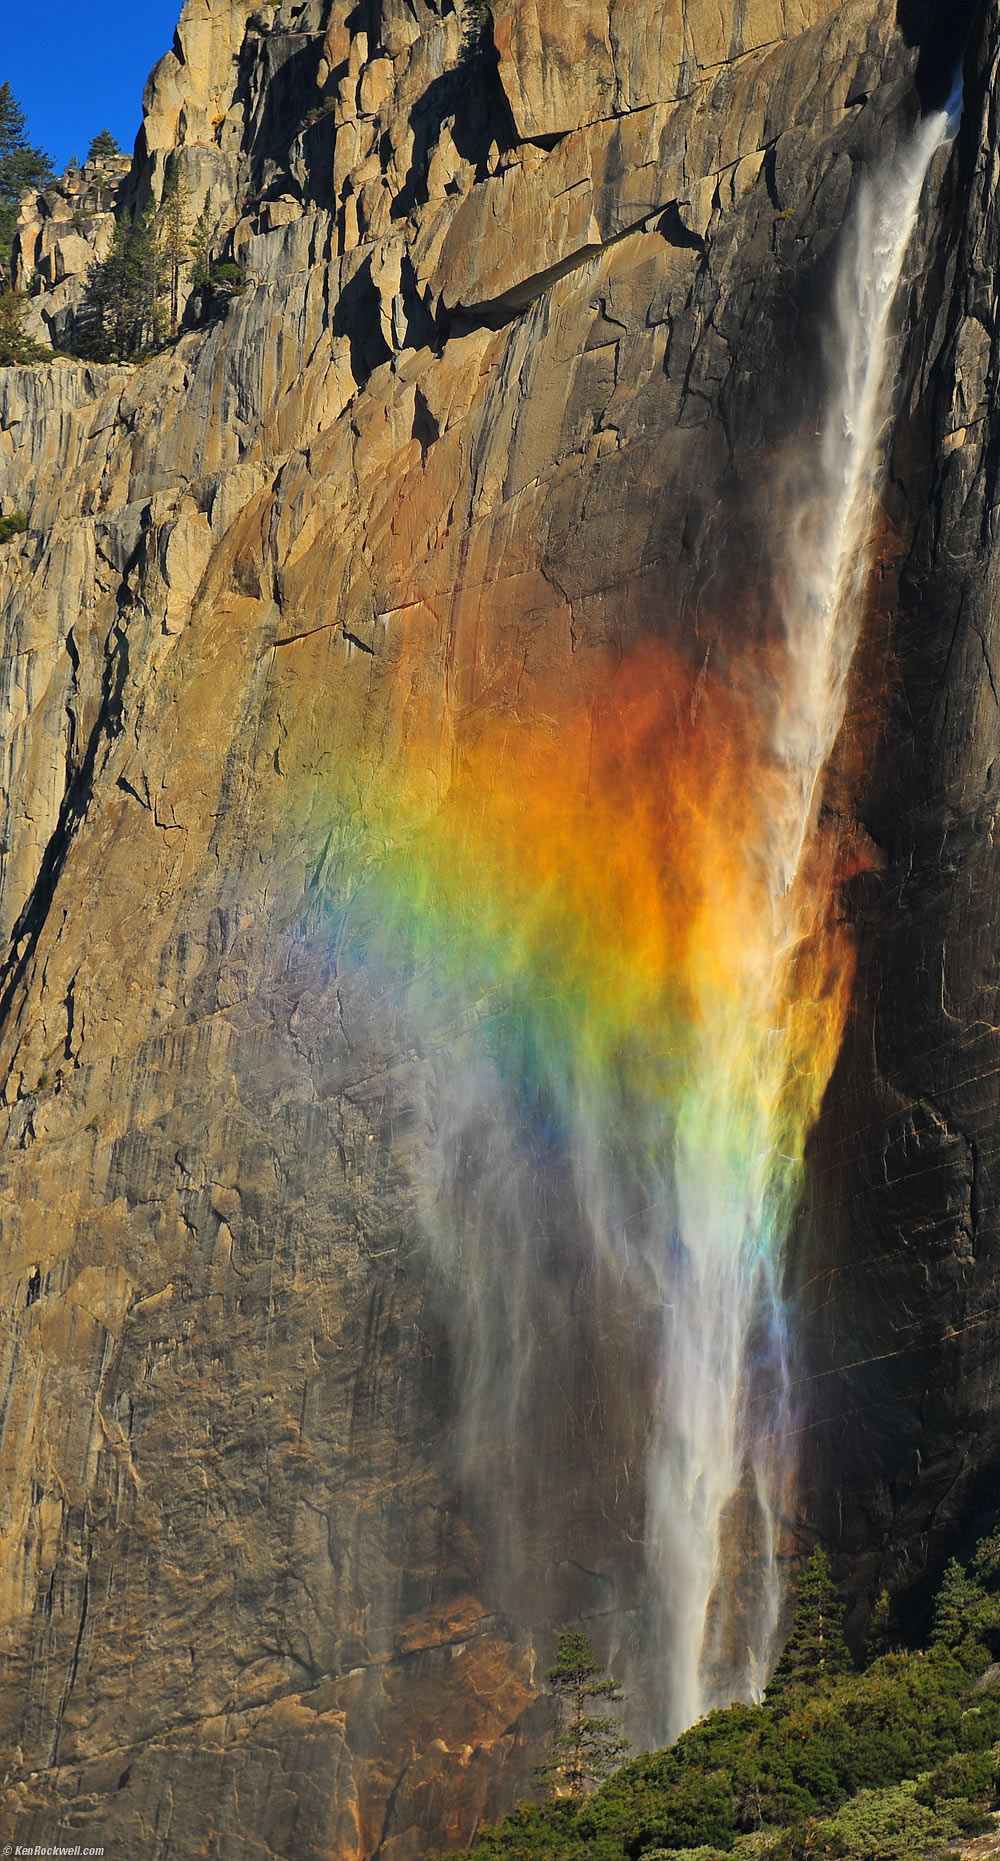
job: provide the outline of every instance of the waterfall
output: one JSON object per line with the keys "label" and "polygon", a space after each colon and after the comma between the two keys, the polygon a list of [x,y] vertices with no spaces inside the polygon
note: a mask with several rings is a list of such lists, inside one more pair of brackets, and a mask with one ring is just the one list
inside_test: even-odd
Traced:
{"label": "waterfall", "polygon": [[[773,725],[771,802],[765,861],[771,879],[757,900],[765,922],[748,926],[740,973],[725,1005],[705,997],[698,1085],[682,1106],[676,1137],[680,1266],[671,1275],[663,1338],[663,1400],[649,1456],[650,1558],[665,1597],[664,1656],[671,1668],[662,1726],[674,1733],[710,1707],[762,1685],[773,1663],[782,1594],[775,1541],[791,1478],[786,1336],[780,1285],[782,1247],[797,1188],[797,1162],[784,1150],[782,1105],[797,1058],[789,1021],[802,985],[801,952],[817,929],[815,834],[819,786],[844,716],[846,680],[857,641],[888,396],[892,309],[930,160],[957,127],[957,103],[922,122],[894,158],[860,184],[843,237],[831,335],[834,368],[819,439],[814,489],[795,514],[779,591],[785,661]],[[753,1618],[736,1626],[720,1597],[723,1522],[741,1497],[744,1524],[748,1507],[756,1514]],[[740,1630],[748,1635],[745,1649],[730,1645]]]}
{"label": "waterfall", "polygon": [[[501,1605],[523,1624],[557,1620],[591,1582],[594,1611],[607,1610],[614,1563],[631,1557],[631,1595],[645,1583],[645,1736],[671,1737],[712,1705],[759,1692],[773,1665],[782,1599],[777,1543],[794,1476],[782,1256],[801,1188],[804,1147],[837,1055],[851,977],[850,951],[833,915],[830,856],[817,827],[820,781],[842,721],[861,609],[888,391],[892,309],[929,162],[955,125],[947,112],[922,122],[899,154],[859,187],[843,234],[829,339],[830,387],[813,463],[776,580],[776,654],[751,698],[691,669],[653,635],[616,662],[592,654],[591,688],[536,690],[530,717],[480,716],[443,802],[425,828],[380,868],[372,910],[385,963],[406,977],[399,1044],[420,1060],[414,1115],[425,1132],[416,1186],[460,1406],[453,1444],[456,1479],[484,1510]],[[560,1559],[578,1576],[560,1589]]]}
{"label": "waterfall", "polygon": [[958,101],[922,121],[902,151],[860,185],[848,226],[836,284],[834,343],[840,361],[819,440],[819,490],[797,513],[782,597],[788,660],[776,734],[776,750],[791,775],[788,818],[783,824],[778,866],[787,887],[798,870],[813,816],[816,788],[844,715],[844,684],[856,644],[859,604],[864,589],[880,440],[887,412],[884,389],[892,310],[927,171],[935,151],[956,132]]}

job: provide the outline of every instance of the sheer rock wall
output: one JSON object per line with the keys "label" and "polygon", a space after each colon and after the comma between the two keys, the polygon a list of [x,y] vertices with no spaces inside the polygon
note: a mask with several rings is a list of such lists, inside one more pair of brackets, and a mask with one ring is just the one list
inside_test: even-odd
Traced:
{"label": "sheer rock wall", "polygon": [[808,1469],[814,1477],[813,1513],[842,1546],[864,1600],[887,1581],[925,1599],[947,1553],[964,1551],[995,1516],[1000,1465],[998,1332],[994,1314],[998,1252],[996,803],[997,755],[997,460],[991,430],[998,375],[995,272],[998,40],[996,23],[974,17],[965,66],[965,112],[954,163],[941,202],[941,229],[923,289],[926,309],[909,346],[885,500],[887,518],[873,631],[885,699],[864,786],[863,819],[880,852],[880,872],[860,881],[850,905],[858,930],[857,1000],[815,1151],[812,1283],[803,1310],[805,1357],[813,1368]]}
{"label": "sheer rock wall", "polygon": [[[762,603],[797,443],[817,422],[819,319],[855,165],[885,153],[912,120],[930,18],[870,0],[671,8],[497,0],[492,16],[442,0],[314,0],[276,8],[186,0],[174,47],[152,75],[131,187],[140,200],[178,159],[251,281],[223,320],[137,370],[61,365],[0,375],[0,500],[31,528],[0,551],[4,619],[0,1229],[5,1310],[0,1506],[0,1702],[10,1840],[98,1842],[148,1855],[409,1861],[512,1801],[530,1773],[544,1719],[535,1675],[557,1623],[583,1618],[608,1650],[642,1645],[641,1406],[624,1400],[640,1375],[593,1286],[574,1290],[598,1344],[592,1378],[553,1419],[523,1529],[525,1574],[512,1592],[495,1559],[496,1517],[455,1480],[447,1336],[416,1214],[432,1057],[408,1044],[376,974],[356,967],[341,931],[353,884],[352,827],[393,847],[436,806],[481,718],[592,686],[611,654],[653,629],[697,665]],[[858,893],[864,957],[857,1015],[816,1150],[819,1183],[886,1111],[866,1070],[876,996],[898,1126],[892,1170],[856,1168],[822,1207],[808,1271],[851,1265],[871,1357],[902,1278],[928,1338],[926,1382],[905,1380],[874,1444],[863,1444],[854,1373],[817,1420],[804,1528],[846,1503],[848,1549],[914,1561],[946,1487],[958,1493],[942,1535],[978,1504],[976,1431],[995,1410],[988,1326],[942,1350],[939,1291],[989,1302],[993,1205],[981,1170],[938,1254],[923,1231],[922,1166],[929,1144],[961,1202],[970,1126],[889,1056],[892,1039],[928,1052],[952,1006],[938,986],[942,949],[975,948],[964,1000],[984,1042],[975,1117],[987,1124],[993,944],[983,881],[993,814],[968,800],[967,759],[988,762],[991,444],[994,91],[980,22],[960,149],[937,160],[921,284],[908,294],[904,406],[884,563],[903,578],[891,704],[875,706],[876,777],[842,788],[897,873],[874,904]],[[904,1180],[883,1267],[868,1266],[895,1181]],[[940,886],[941,834],[961,857],[961,901]],[[935,756],[911,748],[910,691],[924,708]],[[917,1444],[922,1458],[897,1509],[896,1466]],[[898,911],[904,877],[924,870],[920,910]],[[936,603],[943,584],[960,625],[948,647]],[[814,1321],[813,1368],[843,1346]],[[598,1456],[587,1418],[606,1416]]]}

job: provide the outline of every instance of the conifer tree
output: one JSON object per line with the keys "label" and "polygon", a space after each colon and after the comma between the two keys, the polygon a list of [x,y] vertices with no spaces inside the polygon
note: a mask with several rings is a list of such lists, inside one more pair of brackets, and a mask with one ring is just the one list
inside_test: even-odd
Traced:
{"label": "conifer tree", "polygon": [[21,196],[32,189],[40,189],[54,177],[50,158],[42,150],[29,146],[26,137],[25,113],[13,95],[9,81],[0,85],[0,283],[10,279],[10,255],[17,223]]}
{"label": "conifer tree", "polygon": [[51,351],[36,342],[24,329],[24,317],[28,302],[25,298],[12,290],[0,290],[0,366],[23,365],[51,358]]}
{"label": "conifer tree", "polygon": [[209,284],[210,279],[210,258],[212,242],[216,231],[216,225],[209,212],[208,196],[205,203],[194,224],[189,243],[193,283],[199,287]]}
{"label": "conifer tree", "polygon": [[603,1669],[588,1635],[568,1630],[560,1634],[556,1661],[546,1674],[548,1685],[559,1701],[560,1728],[555,1737],[549,1757],[538,1769],[537,1776],[550,1783],[556,1796],[580,1797],[618,1767],[627,1751],[627,1742],[621,1735],[621,1718],[589,1710],[593,1701],[619,1702],[625,1697],[620,1684]]}
{"label": "conifer tree", "polygon": [[164,259],[151,214],[147,213],[133,221],[123,220],[116,224],[107,256],[91,266],[86,294],[82,304],[76,346],[79,353],[98,361],[129,360],[156,346],[163,339],[163,285]]}
{"label": "conifer tree", "polygon": [[869,1664],[898,1648],[899,1638],[888,1591],[884,1588],[873,1605],[865,1641],[865,1663]]}
{"label": "conifer tree", "polygon": [[1000,1528],[995,1528],[992,1532],[983,1537],[977,1545],[972,1561],[972,1568],[976,1578],[985,1591],[992,1592],[1000,1588]]}
{"label": "conifer tree", "polygon": [[122,151],[116,139],[105,126],[93,139],[88,150],[87,163],[113,160],[121,156]]}
{"label": "conifer tree", "polygon": [[935,1602],[931,1644],[957,1650],[970,1638],[977,1639],[985,1594],[981,1584],[953,1557],[946,1566]]}
{"label": "conifer tree", "polygon": [[849,1670],[852,1663],[843,1633],[843,1609],[836,1592],[825,1551],[818,1544],[814,1549],[799,1582],[792,1630],[767,1690],[768,1699],[774,1699],[797,1682],[835,1676]]}
{"label": "conifer tree", "polygon": [[168,304],[168,325],[171,338],[177,335],[179,316],[180,274],[191,255],[191,239],[189,227],[190,189],[175,166],[171,168],[164,185],[161,201],[156,216],[156,232],[165,263]]}

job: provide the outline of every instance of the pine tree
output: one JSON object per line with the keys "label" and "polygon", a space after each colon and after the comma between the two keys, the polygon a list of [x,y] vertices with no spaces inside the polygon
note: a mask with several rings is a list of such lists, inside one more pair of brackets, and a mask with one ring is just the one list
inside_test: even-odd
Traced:
{"label": "pine tree", "polygon": [[843,1609],[836,1592],[825,1551],[818,1544],[814,1549],[799,1582],[792,1630],[767,1690],[768,1700],[777,1697],[797,1682],[835,1676],[849,1670],[852,1663],[843,1633]]}
{"label": "pine tree", "polygon": [[869,1664],[900,1647],[889,1592],[884,1588],[873,1605],[865,1641],[865,1664]]}
{"label": "pine tree", "polygon": [[588,1710],[591,1701],[619,1701],[625,1698],[620,1684],[603,1669],[588,1635],[566,1630],[559,1635],[557,1658],[545,1677],[559,1704],[560,1727],[547,1760],[538,1768],[537,1777],[550,1783],[556,1796],[580,1797],[617,1768],[627,1751],[627,1742],[621,1735],[621,1718]]}
{"label": "pine tree", "polygon": [[53,178],[54,170],[47,154],[29,145],[26,138],[26,120],[23,110],[14,97],[8,81],[0,85],[0,282],[10,278],[10,254],[18,219],[20,199],[28,191],[41,188]]}
{"label": "pine tree", "polygon": [[1000,1528],[996,1528],[978,1542],[972,1561],[972,1568],[976,1578],[985,1591],[990,1592],[1000,1589]]}
{"label": "pine tree", "polygon": [[122,151],[116,139],[105,126],[92,141],[89,148],[87,158],[88,163],[109,161],[121,157]]}
{"label": "pine tree", "polygon": [[975,1639],[978,1634],[985,1595],[982,1587],[956,1559],[952,1558],[946,1566],[935,1603],[931,1644],[957,1650],[971,1637]]}
{"label": "pine tree", "polygon": [[190,237],[189,246],[192,268],[192,280],[196,286],[201,287],[209,284],[211,267],[210,262],[212,243],[217,227],[209,212],[208,197],[196,220]]}
{"label": "pine tree", "polygon": [[91,265],[86,293],[81,308],[76,345],[77,353],[98,361],[129,360],[163,342],[164,259],[152,216],[147,212],[134,221],[122,220],[116,224],[107,256]]}
{"label": "pine tree", "polygon": [[24,329],[24,317],[28,302],[25,298],[12,290],[0,290],[0,366],[21,365],[51,359],[51,351],[36,342]]}
{"label": "pine tree", "polygon": [[156,234],[165,262],[167,285],[169,335],[176,336],[179,318],[180,274],[191,255],[191,239],[189,229],[190,189],[174,165],[167,177],[156,219]]}

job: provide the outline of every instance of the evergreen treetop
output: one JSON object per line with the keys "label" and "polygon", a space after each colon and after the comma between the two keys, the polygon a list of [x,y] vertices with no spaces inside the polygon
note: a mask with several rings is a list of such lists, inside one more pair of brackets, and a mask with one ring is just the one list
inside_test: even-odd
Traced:
{"label": "evergreen treetop", "polygon": [[767,1690],[768,1699],[775,1698],[793,1684],[839,1675],[849,1670],[853,1664],[843,1634],[843,1608],[834,1585],[827,1556],[822,1546],[816,1545],[799,1581],[792,1630]]}
{"label": "evergreen treetop", "polygon": [[155,224],[156,233],[165,266],[167,287],[169,336],[173,339],[177,334],[180,310],[180,281],[183,268],[191,259],[192,239],[190,224],[190,189],[177,167],[172,165],[167,175]]}
{"label": "evergreen treetop", "polygon": [[872,1609],[865,1641],[865,1661],[866,1665],[898,1649],[901,1643],[888,1590],[883,1589],[876,1599]]}
{"label": "evergreen treetop", "polygon": [[91,265],[75,343],[77,352],[97,361],[131,360],[159,346],[164,334],[163,307],[165,260],[152,213],[147,212],[133,221],[122,219],[116,224],[107,256]]}
{"label": "evergreen treetop", "polygon": [[87,162],[100,162],[112,160],[121,156],[122,151],[116,139],[109,130],[105,127],[95,136],[90,145],[87,157]]}
{"label": "evergreen treetop", "polygon": [[935,1603],[931,1640],[932,1646],[949,1649],[970,1671],[979,1666],[1000,1643],[1000,1534],[995,1532],[980,1542],[969,1571],[954,1558],[946,1565]]}
{"label": "evergreen treetop", "polygon": [[979,1541],[972,1559],[972,1568],[977,1580],[985,1591],[994,1591],[1000,1588],[1000,1526]]}
{"label": "evergreen treetop", "polygon": [[51,161],[44,151],[30,146],[27,140],[25,114],[13,94],[9,81],[0,85],[0,280],[9,278],[11,249],[18,218],[20,199],[28,191],[41,188],[55,176]]}
{"label": "evergreen treetop", "polygon": [[979,1584],[956,1559],[952,1558],[946,1565],[935,1604],[933,1628],[931,1638],[932,1644],[956,1649],[971,1631],[984,1593]]}
{"label": "evergreen treetop", "polygon": [[588,1635],[578,1631],[563,1631],[559,1637],[557,1656],[545,1678],[560,1704],[560,1727],[547,1760],[538,1768],[538,1777],[551,1783],[557,1796],[578,1798],[617,1768],[628,1748],[618,1716],[588,1711],[590,1701],[620,1701],[624,1696],[620,1684],[603,1668]]}
{"label": "evergreen treetop", "polygon": [[0,367],[29,364],[51,359],[51,350],[37,343],[25,330],[23,322],[28,301],[11,289],[0,289]]}

